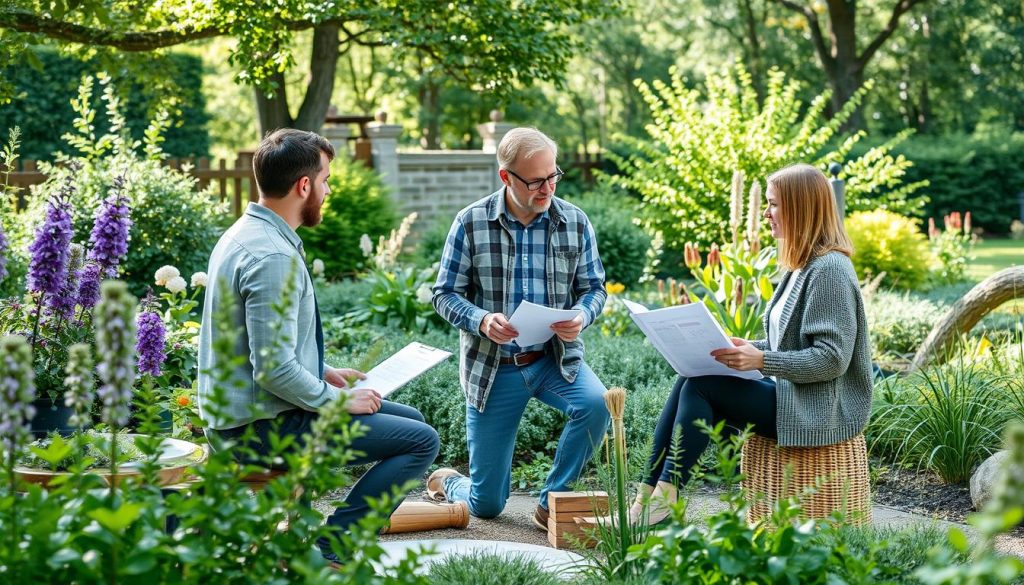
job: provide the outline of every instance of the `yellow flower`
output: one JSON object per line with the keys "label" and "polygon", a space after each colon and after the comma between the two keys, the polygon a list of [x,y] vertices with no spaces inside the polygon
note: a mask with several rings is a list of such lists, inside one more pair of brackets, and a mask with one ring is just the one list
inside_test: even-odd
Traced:
{"label": "yellow flower", "polygon": [[625,291],[625,285],[620,283],[608,283],[606,286],[607,293],[611,295],[620,294]]}

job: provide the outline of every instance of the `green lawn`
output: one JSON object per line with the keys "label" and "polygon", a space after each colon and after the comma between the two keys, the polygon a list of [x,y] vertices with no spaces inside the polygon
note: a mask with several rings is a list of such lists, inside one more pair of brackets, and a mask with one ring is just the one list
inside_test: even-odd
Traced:
{"label": "green lawn", "polygon": [[974,251],[975,259],[968,264],[968,275],[971,279],[980,281],[998,271],[1011,266],[1024,264],[1024,239],[1017,240],[1005,239],[987,239],[976,245]]}

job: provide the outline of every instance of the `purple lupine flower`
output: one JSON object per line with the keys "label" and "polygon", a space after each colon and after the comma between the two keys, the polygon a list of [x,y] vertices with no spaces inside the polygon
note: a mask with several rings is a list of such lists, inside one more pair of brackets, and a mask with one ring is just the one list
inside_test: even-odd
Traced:
{"label": "purple lupine flower", "polygon": [[106,281],[101,286],[101,299],[94,309],[95,343],[98,359],[96,369],[102,384],[96,392],[103,405],[103,420],[114,429],[122,427],[128,422],[135,378],[135,359],[134,354],[135,322],[134,317],[137,301],[129,292],[125,283],[118,281]]}
{"label": "purple lupine flower", "polygon": [[85,265],[80,271],[79,276],[79,285],[77,297],[77,302],[83,309],[90,310],[95,306],[100,296],[100,268],[97,264],[90,262]]}
{"label": "purple lupine flower", "polygon": [[10,334],[0,339],[0,414],[0,444],[6,453],[17,453],[21,446],[26,443],[30,437],[29,422],[35,414],[35,409],[32,404],[35,394],[31,351],[25,337]]}
{"label": "purple lupine flower", "polygon": [[114,179],[112,192],[102,203],[96,214],[93,228],[90,237],[90,247],[88,259],[100,265],[102,274],[109,278],[117,277],[117,268],[120,262],[127,254],[131,223],[129,201],[124,192],[124,177],[118,177]]}
{"label": "purple lupine flower", "polygon": [[94,369],[89,345],[79,343],[68,347],[68,358],[65,370],[67,376],[64,380],[65,388],[65,405],[75,412],[69,421],[71,425],[81,427],[86,425],[89,421],[89,415],[95,396]]}
{"label": "purple lupine flower", "polygon": [[79,244],[71,244],[68,259],[66,281],[59,294],[48,297],[48,303],[52,313],[67,321],[73,317],[75,308],[78,300],[80,273],[83,262],[84,248]]}
{"label": "purple lupine flower", "polygon": [[162,375],[161,367],[166,358],[165,345],[165,336],[166,332],[164,324],[159,314],[151,311],[140,312],[137,318],[137,339],[135,349],[138,356],[138,366],[139,372],[149,374],[155,377]]}
{"label": "purple lupine flower", "polygon": [[74,189],[71,185],[69,176],[66,186],[59,195],[51,199],[47,204],[44,222],[36,231],[35,238],[29,248],[31,257],[27,278],[28,290],[34,293],[41,293],[50,296],[59,294],[64,286],[67,278],[67,267],[70,245],[73,234],[71,210],[68,198]]}
{"label": "purple lupine flower", "polygon": [[8,260],[7,254],[9,247],[9,243],[1,223],[0,226],[0,282],[9,274],[6,268]]}

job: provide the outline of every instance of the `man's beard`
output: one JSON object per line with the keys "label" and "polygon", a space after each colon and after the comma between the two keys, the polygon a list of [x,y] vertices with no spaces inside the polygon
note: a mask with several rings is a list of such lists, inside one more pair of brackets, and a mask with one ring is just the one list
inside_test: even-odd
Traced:
{"label": "man's beard", "polygon": [[301,220],[303,226],[311,228],[320,224],[322,219],[321,208],[321,203],[317,201],[314,196],[310,196],[306,201],[301,210]]}

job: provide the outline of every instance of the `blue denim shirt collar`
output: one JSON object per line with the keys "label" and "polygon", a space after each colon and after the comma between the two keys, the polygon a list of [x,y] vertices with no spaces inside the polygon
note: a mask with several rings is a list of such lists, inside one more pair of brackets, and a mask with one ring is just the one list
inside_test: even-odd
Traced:
{"label": "blue denim shirt collar", "polygon": [[245,213],[248,216],[268,222],[278,230],[284,238],[301,253],[305,257],[302,241],[295,230],[288,225],[280,215],[268,208],[256,202],[250,202],[247,207]]}

